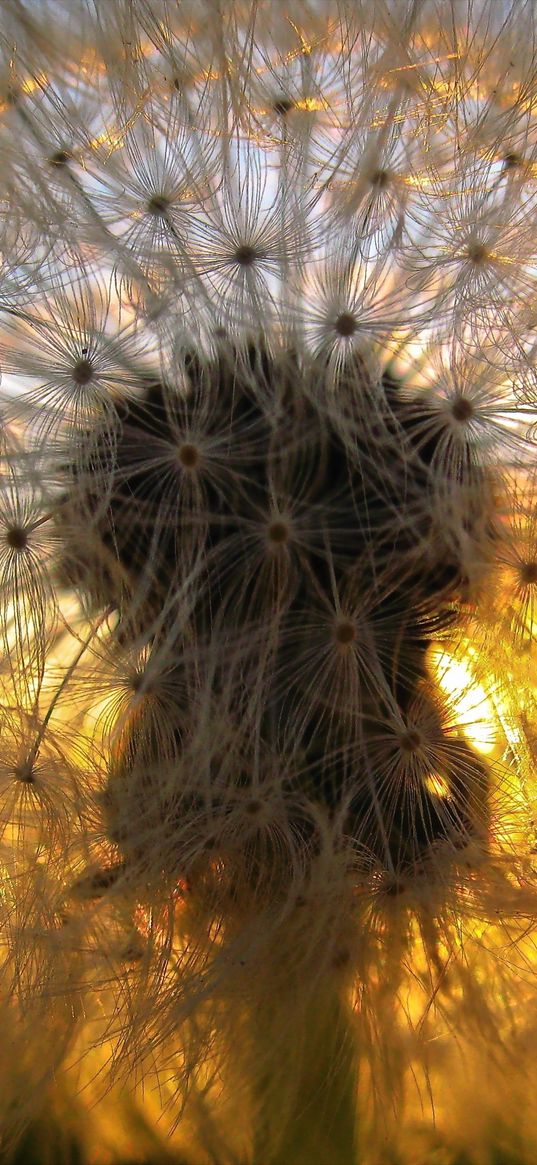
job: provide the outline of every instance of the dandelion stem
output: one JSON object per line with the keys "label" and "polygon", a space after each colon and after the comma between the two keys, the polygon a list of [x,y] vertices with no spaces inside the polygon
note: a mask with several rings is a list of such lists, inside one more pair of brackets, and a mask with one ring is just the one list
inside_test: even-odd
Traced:
{"label": "dandelion stem", "polygon": [[357,1059],[352,1020],[348,1005],[334,988],[327,986],[315,992],[304,1006],[294,1010],[291,1006],[286,1013],[285,1039],[275,1038],[271,1029],[272,1014],[259,1032],[260,1054],[266,1057],[268,1046],[270,1058],[265,1074],[260,1083],[258,1120],[254,1140],[253,1165],[310,1165],[322,1162],[332,1165],[354,1165],[358,1162],[356,1136]]}

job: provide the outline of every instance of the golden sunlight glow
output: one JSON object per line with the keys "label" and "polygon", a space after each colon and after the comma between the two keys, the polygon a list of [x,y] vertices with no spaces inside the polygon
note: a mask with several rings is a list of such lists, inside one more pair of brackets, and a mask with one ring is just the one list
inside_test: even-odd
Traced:
{"label": "golden sunlight glow", "polygon": [[307,97],[296,102],[295,108],[309,112],[314,112],[327,109],[327,102],[321,98]]}
{"label": "golden sunlight glow", "polygon": [[[0,114],[12,108],[18,94],[31,95],[38,88],[44,89],[48,83],[48,79],[45,73],[39,73],[35,77],[29,76],[20,81],[13,75],[13,80],[4,91],[5,96],[0,101]],[[10,62],[11,67],[14,62]]]}
{"label": "golden sunlight glow", "polygon": [[118,131],[114,133],[110,131],[104,131],[92,140],[90,143],[91,148],[98,149],[103,146],[108,146],[110,154],[123,147],[125,141],[125,137],[123,133]]}
{"label": "golden sunlight glow", "polygon": [[38,88],[44,88],[47,83],[47,74],[41,73],[33,77],[29,77],[20,83],[20,90],[25,94],[31,94]]}
{"label": "golden sunlight glow", "polygon": [[443,799],[450,798],[451,792],[448,782],[440,775],[436,773],[434,774],[430,774],[425,778],[424,783],[427,791],[433,795]]}
{"label": "golden sunlight glow", "polygon": [[402,179],[405,185],[421,190],[434,185],[434,178],[424,172],[420,173],[417,173],[405,175]]}
{"label": "golden sunlight glow", "polygon": [[431,661],[435,677],[442,692],[447,699],[465,735],[478,751],[484,754],[489,754],[494,750],[497,738],[498,712],[492,699],[472,673],[469,654],[460,659],[445,651],[437,650],[433,651]]}

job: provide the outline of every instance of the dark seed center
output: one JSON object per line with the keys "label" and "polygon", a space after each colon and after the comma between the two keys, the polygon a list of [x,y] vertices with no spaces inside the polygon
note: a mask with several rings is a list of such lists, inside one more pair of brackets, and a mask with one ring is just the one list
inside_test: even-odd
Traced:
{"label": "dark seed center", "polygon": [[388,185],[390,178],[389,171],[385,169],[380,168],[373,171],[370,177],[371,185],[378,189],[384,189]]}
{"label": "dark seed center", "polygon": [[73,369],[73,379],[78,386],[85,386],[93,379],[93,367],[91,361],[85,358],[83,358],[76,363]]}
{"label": "dark seed center", "polygon": [[334,952],[332,960],[332,965],[334,969],[339,970],[345,968],[350,963],[351,957],[351,953],[348,948],[344,948],[342,947]]}
{"label": "dark seed center", "polygon": [[283,117],[294,108],[295,102],[291,99],[283,96],[274,101],[273,109],[276,114]]}
{"label": "dark seed center", "polygon": [[262,801],[258,799],[252,799],[246,803],[245,809],[248,814],[252,816],[256,816],[262,811],[263,805]]}
{"label": "dark seed center", "polygon": [[194,468],[199,464],[200,458],[199,450],[192,443],[185,443],[179,447],[179,458],[181,465],[185,468],[190,469]]}
{"label": "dark seed center", "polygon": [[347,312],[342,312],[337,318],[335,322],[335,329],[338,334],[343,337],[349,337],[353,335],[357,329],[357,324],[355,319],[351,313]]}
{"label": "dark seed center", "polygon": [[478,264],[484,263],[488,258],[488,251],[485,245],[481,243],[470,244],[467,251],[467,255],[471,262]]}
{"label": "dark seed center", "polygon": [[6,536],[6,541],[10,548],[19,551],[26,549],[28,542],[28,538],[27,531],[22,527],[18,526],[14,526],[7,531]]}
{"label": "dark seed center", "polygon": [[162,216],[167,213],[170,204],[168,199],[163,195],[154,195],[148,200],[147,207],[148,212],[156,216]]}
{"label": "dark seed center", "polygon": [[35,783],[35,779],[32,762],[26,761],[15,768],[14,772],[15,778],[23,783],[30,784]]}
{"label": "dark seed center", "polygon": [[52,167],[61,168],[67,165],[71,161],[72,157],[69,151],[62,149],[52,154],[49,158],[49,163]]}
{"label": "dark seed center", "polygon": [[461,396],[453,401],[452,410],[452,414],[455,419],[462,422],[469,420],[474,414],[474,407],[471,401]]}
{"label": "dark seed center", "polygon": [[289,540],[289,529],[286,523],[279,520],[275,520],[268,526],[268,535],[271,542],[278,544],[283,544]]}
{"label": "dark seed center", "polygon": [[258,257],[258,253],[252,245],[243,244],[238,247],[235,252],[234,257],[235,262],[241,266],[247,267],[252,265]]}
{"label": "dark seed center", "polygon": [[528,585],[532,585],[537,583],[537,561],[527,561],[529,562],[522,563],[520,567],[520,575],[522,582]]}
{"label": "dark seed center", "polygon": [[403,734],[403,735],[400,739],[400,746],[403,752],[414,753],[420,748],[421,742],[421,736],[416,730],[412,729]]}
{"label": "dark seed center", "polygon": [[343,645],[347,645],[353,642],[356,638],[356,629],[354,624],[349,619],[341,622],[336,626],[334,634],[337,643]]}

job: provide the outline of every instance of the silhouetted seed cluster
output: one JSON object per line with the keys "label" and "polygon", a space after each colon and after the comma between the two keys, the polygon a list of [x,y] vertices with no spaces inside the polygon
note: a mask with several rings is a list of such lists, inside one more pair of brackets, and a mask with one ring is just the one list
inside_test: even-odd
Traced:
{"label": "silhouetted seed cluster", "polygon": [[[457,618],[469,586],[456,540],[443,531],[440,499],[463,483],[438,480],[434,424],[429,439],[400,383],[387,372],[375,383],[359,357],[350,357],[334,375],[325,362],[302,362],[292,351],[273,358],[260,343],[239,351],[224,342],[218,357],[204,358],[192,350],[184,354],[181,387],[148,380],[140,394],[116,399],[112,426],[86,433],[61,506],[66,542],[62,573],[99,607],[117,610],[117,645],[143,644],[149,662],[137,687],[150,705],[161,659],[177,705],[168,733],[149,715],[137,715],[117,737],[106,797],[109,836],[120,845],[121,863],[141,860],[148,835],[198,834],[210,851],[207,796],[185,772],[182,758],[209,717],[209,735],[222,729],[206,710],[225,707],[234,746],[223,738],[221,758],[210,741],[210,816],[230,814],[230,787],[243,799],[250,873],[268,859],[254,824],[264,807],[258,785],[248,798],[252,769],[246,760],[256,749],[278,766],[290,833],[303,850],[312,845],[313,819],[319,807],[337,822],[365,870],[381,866],[396,891],[400,876],[421,869],[440,843],[457,849],[486,828],[487,772],[464,737],[448,735],[427,674],[426,652],[433,638]],[[473,505],[460,519],[467,538],[478,540],[487,524],[485,475],[468,461]],[[134,820],[121,804],[135,787],[139,811]],[[94,893],[113,879],[113,871],[104,871]],[[168,767],[160,786],[155,770]]]}

